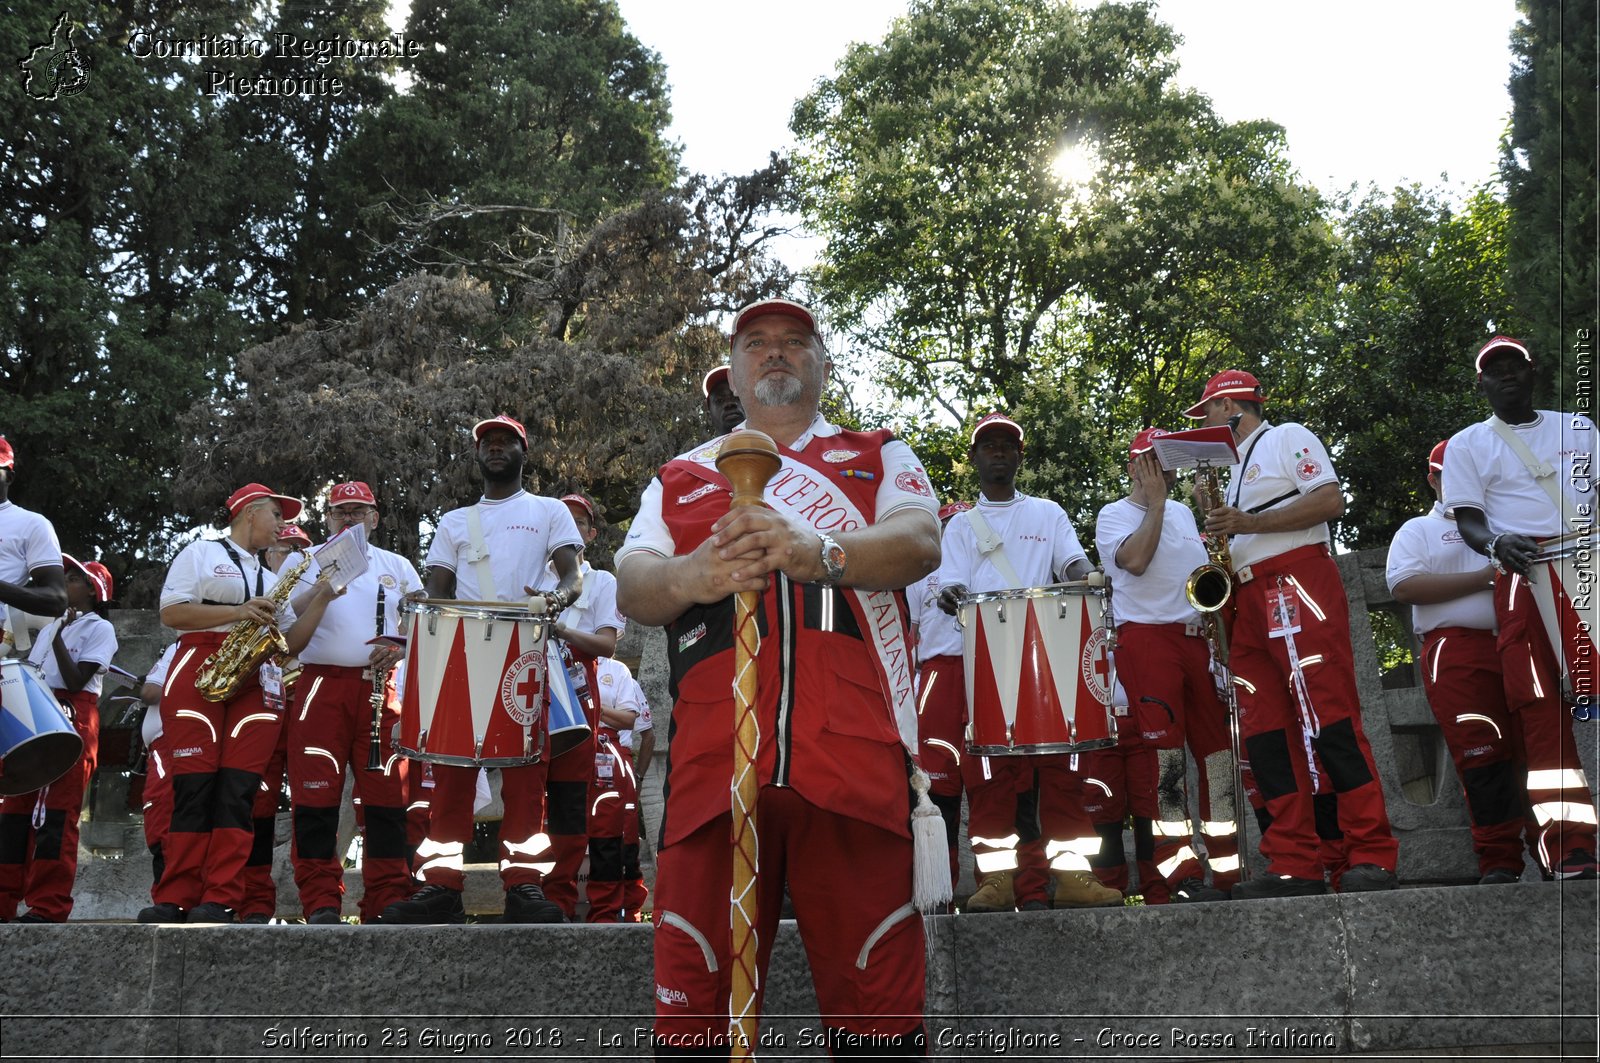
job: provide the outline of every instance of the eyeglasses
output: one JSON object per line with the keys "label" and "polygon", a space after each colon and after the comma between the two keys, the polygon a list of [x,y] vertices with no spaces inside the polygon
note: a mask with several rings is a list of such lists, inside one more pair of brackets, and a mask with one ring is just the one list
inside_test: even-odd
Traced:
{"label": "eyeglasses", "polygon": [[329,511],[333,515],[340,516],[345,518],[356,519],[362,518],[371,513],[376,511],[376,507],[364,504],[343,504],[334,507]]}

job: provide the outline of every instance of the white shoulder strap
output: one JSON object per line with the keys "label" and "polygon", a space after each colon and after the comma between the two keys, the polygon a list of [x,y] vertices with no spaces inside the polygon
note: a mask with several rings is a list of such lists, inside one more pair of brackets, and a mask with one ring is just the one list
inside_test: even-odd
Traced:
{"label": "white shoulder strap", "polygon": [[1494,414],[1486,421],[1524,465],[1537,484],[1548,494],[1561,517],[1563,529],[1569,526],[1568,517],[1571,507],[1561,489],[1553,467],[1537,459],[1525,442],[1510,425]]}
{"label": "white shoulder strap", "polygon": [[469,551],[467,560],[474,566],[480,593],[485,600],[496,601],[503,600],[495,585],[488,551],[485,543],[478,506],[474,505],[468,509],[467,516],[469,539]]}
{"label": "white shoulder strap", "polygon": [[974,532],[980,554],[989,560],[1011,588],[1017,588],[1023,585],[1005,554],[1003,544],[999,536],[995,533],[976,507],[963,513]]}

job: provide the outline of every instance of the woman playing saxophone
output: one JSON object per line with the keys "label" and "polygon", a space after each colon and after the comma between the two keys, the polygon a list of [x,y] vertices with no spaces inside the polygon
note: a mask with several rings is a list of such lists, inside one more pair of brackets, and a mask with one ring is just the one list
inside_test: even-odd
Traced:
{"label": "woman playing saxophone", "polygon": [[[276,745],[283,722],[282,673],[271,657],[259,663],[255,654],[216,653],[225,646],[247,646],[280,629],[289,654],[297,653],[306,643],[335,592],[324,582],[303,602],[297,617],[274,573],[261,562],[260,553],[276,541],[285,520],[299,516],[302,503],[253,482],[233,493],[227,501],[228,535],[221,539],[201,539],[186,546],[172,563],[161,593],[161,621],[182,633],[162,697],[163,717],[171,758],[173,807],[162,875],[152,889],[153,904],[139,913],[141,923],[233,923],[243,894],[244,870],[254,838],[251,810],[262,773]],[[219,690],[227,691],[222,701],[208,698]]]}

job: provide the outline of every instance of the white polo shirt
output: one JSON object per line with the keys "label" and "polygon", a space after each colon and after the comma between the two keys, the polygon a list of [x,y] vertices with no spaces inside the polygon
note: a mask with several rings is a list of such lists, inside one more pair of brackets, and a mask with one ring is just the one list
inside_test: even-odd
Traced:
{"label": "white polo shirt", "polygon": [[40,633],[29,655],[29,661],[39,668],[46,684],[53,690],[66,690],[68,686],[60,668],[52,644],[58,630],[71,659],[78,664],[90,662],[99,666],[94,675],[82,689],[98,697],[103,687],[103,674],[118,650],[118,642],[114,627],[109,621],[91,612],[82,614],[63,628],[65,617],[53,619]]}
{"label": "white polo shirt", "polygon": [[[1070,520],[1058,503],[1017,493],[1010,500],[995,502],[980,496],[975,507],[1001,542],[1001,549],[1024,588],[1051,585],[1075,560],[1088,560]],[[936,574],[939,588],[960,584],[970,593],[1017,589],[980,550],[971,519],[972,510],[955,515],[944,530],[942,563]]]}
{"label": "white polo shirt", "polygon": [[[166,649],[147,673],[145,677],[145,683],[153,683],[164,690],[169,672],[175,658],[178,644],[174,641]],[[141,730],[142,739],[147,747],[162,735],[163,729],[159,701],[147,707]]]}
{"label": "white polo shirt", "polygon": [[[211,539],[193,541],[182,549],[170,567],[160,593],[159,608],[185,603],[238,605],[258,595],[268,595],[279,581],[277,575],[260,564],[255,554],[230,541]],[[286,601],[277,614],[277,626],[284,631],[293,624],[295,613]],[[231,622],[199,630],[227,633],[235,624]]]}
{"label": "white polo shirt", "polygon": [[43,568],[63,566],[62,552],[53,526],[45,517],[6,501],[0,504],[0,580],[21,585],[28,583],[31,571]]}
{"label": "white polo shirt", "polygon": [[[626,626],[626,618],[617,609],[617,580],[612,573],[594,568],[586,560],[579,564],[583,580],[581,597],[560,614],[559,622],[563,627],[593,634],[604,628],[615,629],[620,635]],[[551,580],[559,582],[552,565],[547,565]]]}
{"label": "white polo shirt", "polygon": [[[648,706],[641,688],[626,665],[612,657],[596,659],[596,676],[599,686],[600,706],[604,709],[631,711],[637,714],[636,729],[648,729]],[[623,746],[631,749],[632,730],[618,730],[619,741]],[[647,721],[644,728],[638,726],[640,721]]]}
{"label": "white polo shirt", "polygon": [[425,563],[428,568],[438,566],[456,574],[455,598],[462,600],[491,600],[512,601],[526,597],[525,587],[539,591],[555,589],[559,582],[546,564],[556,550],[566,545],[581,549],[582,538],[567,506],[555,499],[520,491],[503,500],[480,499],[477,506],[494,587],[480,587],[466,515],[471,507],[462,507],[445,514],[429,547]]}
{"label": "white polo shirt", "polygon": [[[1523,462],[1486,420],[1466,427],[1452,436],[1446,449],[1442,483],[1445,508],[1473,507],[1484,512],[1492,534],[1517,533],[1540,539],[1562,533],[1562,520],[1548,492],[1536,481]],[[1596,499],[1594,477],[1595,424],[1585,415],[1539,410],[1532,423],[1510,426],[1537,459],[1555,468],[1555,479],[1573,507],[1574,514],[1594,520]]]}
{"label": "white polo shirt", "polygon": [[1117,550],[1135,533],[1145,518],[1146,509],[1126,497],[1101,508],[1096,523],[1096,549],[1112,585],[1112,606],[1117,621],[1154,624],[1199,622],[1200,617],[1184,595],[1188,575],[1209,560],[1192,510],[1173,499],[1164,500],[1161,533],[1154,553],[1144,573],[1136,576],[1116,563]]}
{"label": "white polo shirt", "polygon": [[[1234,467],[1225,493],[1228,505],[1249,512],[1263,506],[1262,511],[1276,510],[1292,504],[1297,498],[1327,484],[1338,484],[1335,468],[1322,442],[1302,425],[1292,422],[1274,426],[1262,421],[1237,447],[1242,462]],[[1323,522],[1295,531],[1230,536],[1229,547],[1236,570],[1304,546],[1331,543],[1329,524]]]}
{"label": "white polo shirt", "polygon": [[918,628],[916,655],[919,664],[938,656],[960,656],[963,652],[963,635],[953,616],[944,612],[937,604],[939,586],[936,572],[906,589],[909,620]]}
{"label": "white polo shirt", "polygon": [[[297,656],[303,664],[366,668],[373,648],[367,643],[377,635],[377,593],[381,586],[384,592],[384,634],[397,634],[400,630],[399,604],[406,594],[422,589],[422,581],[415,567],[405,557],[369,544],[367,549],[368,569],[348,585],[345,593],[330,600],[322,619],[306,646]],[[301,581],[307,587],[313,586],[321,570],[314,560]]]}
{"label": "white polo shirt", "polygon": [[[1429,514],[1408,520],[1396,533],[1389,549],[1385,579],[1391,592],[1408,578],[1420,575],[1449,575],[1483,570],[1488,563],[1486,557],[1466,544],[1453,518],[1446,516],[1446,508],[1437,503]],[[1487,630],[1496,630],[1493,593],[1486,580],[1483,589],[1453,601],[1412,607],[1414,629],[1419,637],[1439,627],[1460,627]]]}

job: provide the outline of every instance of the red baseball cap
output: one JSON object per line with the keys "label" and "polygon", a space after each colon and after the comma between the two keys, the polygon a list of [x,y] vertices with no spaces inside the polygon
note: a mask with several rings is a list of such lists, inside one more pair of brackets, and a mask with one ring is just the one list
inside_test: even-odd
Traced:
{"label": "red baseball cap", "polygon": [[1428,469],[1432,472],[1442,472],[1446,447],[1448,440],[1444,440],[1436,444],[1430,453],[1428,461]]}
{"label": "red baseball cap", "polygon": [[1531,364],[1533,360],[1532,356],[1525,343],[1517,339],[1502,335],[1496,335],[1483,345],[1476,354],[1474,363],[1475,371],[1481,375],[1483,364],[1488,357],[1502,349],[1514,351],[1521,354],[1526,361]]}
{"label": "red baseball cap", "polygon": [[812,332],[816,332],[816,325],[814,316],[810,310],[802,304],[786,299],[773,298],[752,302],[739,311],[736,316],[730,338],[730,346],[735,337],[757,318],[774,314],[790,317],[801,322]]}
{"label": "red baseball cap", "polygon": [[0,468],[14,468],[15,462],[15,457],[13,449],[7,440],[2,436],[0,436]]}
{"label": "red baseball cap", "polygon": [[278,535],[277,543],[289,542],[307,546],[313,545],[311,538],[298,524],[286,523]]}
{"label": "red baseball cap", "polygon": [[592,501],[580,493],[571,493],[561,497],[560,501],[569,505],[580,507],[587,513],[592,522],[595,518],[595,513]]}
{"label": "red baseball cap", "polygon": [[938,512],[938,518],[941,523],[960,513],[973,509],[973,504],[963,501],[953,501],[941,506]]}
{"label": "red baseball cap", "polygon": [[303,508],[302,502],[294,498],[273,493],[270,489],[259,483],[249,483],[238,489],[227,499],[226,506],[231,521],[246,504],[259,499],[270,498],[278,500],[282,507],[283,520],[292,521],[299,516]]}
{"label": "red baseball cap", "polygon": [[1154,439],[1170,434],[1165,430],[1153,427],[1147,427],[1136,434],[1131,443],[1129,453],[1131,459],[1152,449]]}
{"label": "red baseball cap", "polygon": [[474,426],[473,435],[475,442],[481,441],[483,434],[493,428],[504,427],[515,433],[520,439],[525,451],[528,444],[527,435],[523,425],[504,413],[492,418],[479,422]]}
{"label": "red baseball cap", "polygon": [[74,567],[83,574],[95,591],[96,601],[107,602],[111,600],[113,593],[113,580],[109,571],[103,564],[94,561],[80,562],[69,554],[62,554],[64,566]]}
{"label": "red baseball cap", "polygon": [[709,399],[713,386],[718,380],[728,381],[731,374],[731,368],[727,365],[720,365],[708,371],[703,378],[702,387],[703,396]]}
{"label": "red baseball cap", "polygon": [[970,435],[970,443],[975,445],[979,436],[985,432],[995,429],[1003,430],[1015,435],[1019,445],[1024,440],[1024,433],[1022,427],[1003,413],[997,412],[992,412],[977,422]]}
{"label": "red baseball cap", "polygon": [[376,506],[377,502],[369,485],[361,481],[351,481],[336,485],[331,491],[329,497],[329,505],[334,507],[345,504],[363,504]]}
{"label": "red baseball cap", "polygon": [[1183,412],[1184,416],[1191,419],[1200,419],[1205,416],[1204,405],[1213,399],[1221,397],[1243,398],[1258,402],[1262,401],[1260,382],[1250,373],[1240,370],[1227,370],[1213,376],[1207,383],[1200,401]]}

